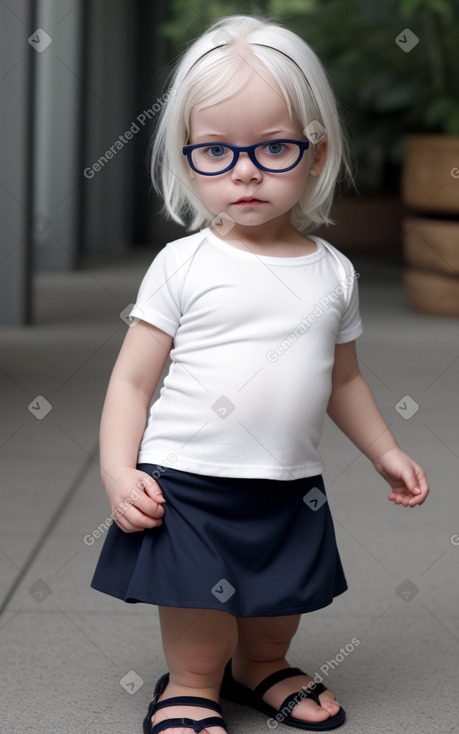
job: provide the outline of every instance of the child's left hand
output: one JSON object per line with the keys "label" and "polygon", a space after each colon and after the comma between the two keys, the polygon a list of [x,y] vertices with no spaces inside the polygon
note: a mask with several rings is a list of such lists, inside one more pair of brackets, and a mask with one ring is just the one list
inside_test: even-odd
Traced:
{"label": "child's left hand", "polygon": [[425,473],[421,466],[399,448],[393,448],[385,453],[373,462],[376,469],[392,487],[392,491],[388,496],[388,500],[395,502],[395,504],[401,504],[405,507],[412,507],[422,504],[425,500],[429,492],[429,489]]}

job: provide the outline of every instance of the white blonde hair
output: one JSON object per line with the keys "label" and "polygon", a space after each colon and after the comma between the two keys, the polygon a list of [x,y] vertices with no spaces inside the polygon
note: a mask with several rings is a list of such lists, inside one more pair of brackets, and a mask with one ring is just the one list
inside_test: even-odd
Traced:
{"label": "white blonde hair", "polygon": [[333,223],[329,216],[337,179],[342,165],[352,180],[347,151],[347,144],[342,131],[335,99],[326,73],[318,57],[309,45],[293,32],[271,21],[252,16],[234,15],[217,21],[184,53],[175,70],[153,143],[151,167],[153,185],[164,201],[164,212],[175,221],[194,230],[208,225],[215,217],[201,202],[193,181],[189,176],[187,160],[181,148],[188,143],[190,114],[193,108],[201,109],[218,103],[237,93],[245,85],[255,65],[261,65],[272,76],[282,92],[290,116],[296,114],[303,130],[314,122],[325,128],[327,139],[327,153],[325,165],[317,177],[308,177],[302,196],[291,212],[291,223],[301,232],[311,231],[320,225]]}

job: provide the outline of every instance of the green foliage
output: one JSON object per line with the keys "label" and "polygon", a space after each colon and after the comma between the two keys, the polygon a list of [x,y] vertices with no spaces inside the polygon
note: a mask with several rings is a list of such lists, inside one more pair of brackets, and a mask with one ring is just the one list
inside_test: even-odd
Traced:
{"label": "green foliage", "polygon": [[[177,56],[216,19],[233,14],[255,14],[278,19],[300,35],[315,49],[325,64],[341,107],[342,115],[351,135],[353,147],[359,162],[359,185],[363,187],[390,185],[391,166],[401,161],[403,136],[413,132],[430,132],[459,134],[459,0],[250,0],[244,3],[233,0],[170,0],[168,20],[160,30],[170,40],[172,55]],[[406,29],[420,40],[408,51],[395,41]]]}

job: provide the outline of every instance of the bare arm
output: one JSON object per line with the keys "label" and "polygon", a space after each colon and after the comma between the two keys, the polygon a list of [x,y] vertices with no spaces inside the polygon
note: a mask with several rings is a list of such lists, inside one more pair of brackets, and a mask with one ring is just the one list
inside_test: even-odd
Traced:
{"label": "bare arm", "polygon": [[110,501],[115,521],[126,532],[157,526],[164,511],[159,505],[164,499],[156,482],[148,475],[136,469],[139,446],[145,427],[148,407],[159,380],[172,345],[172,337],[159,329],[142,320],[128,330],[110,379],[102,415],[100,431],[100,451],[101,477]]}
{"label": "bare arm", "polygon": [[355,341],[335,346],[335,362],[332,377],[332,391],[327,410],[328,414],[336,424],[373,463],[376,469],[388,482],[393,489],[388,498],[396,503],[411,506],[423,503],[429,491],[424,472],[418,464],[401,450],[380,412],[369,388],[359,370],[356,353]]}

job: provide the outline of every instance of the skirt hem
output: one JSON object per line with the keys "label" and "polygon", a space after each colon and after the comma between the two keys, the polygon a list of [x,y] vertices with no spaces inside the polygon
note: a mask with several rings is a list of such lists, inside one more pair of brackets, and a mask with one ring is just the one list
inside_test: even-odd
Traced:
{"label": "skirt hem", "polygon": [[317,602],[300,604],[296,606],[277,609],[268,611],[261,608],[255,608],[248,611],[230,604],[220,603],[219,605],[215,604],[203,603],[198,600],[192,600],[178,603],[173,599],[159,600],[156,595],[155,599],[148,598],[142,593],[127,596],[122,590],[101,584],[99,586],[92,583],[91,588],[121,600],[130,604],[143,603],[153,605],[179,608],[202,609],[210,609],[220,611],[224,611],[238,617],[257,617],[284,616],[314,612],[326,607],[330,605],[336,597],[344,593],[348,589],[347,584],[342,590],[335,592],[332,597]]}
{"label": "skirt hem", "polygon": [[312,612],[329,605],[347,586],[336,543],[332,518],[322,477],[317,476],[284,482],[263,479],[219,478],[193,474],[157,465],[138,464],[138,468],[156,479],[166,500],[163,522],[158,528],[126,534],[114,523],[109,527],[91,584],[93,588],[130,603],[140,602],[169,607],[222,610],[239,617],[280,616]]}

